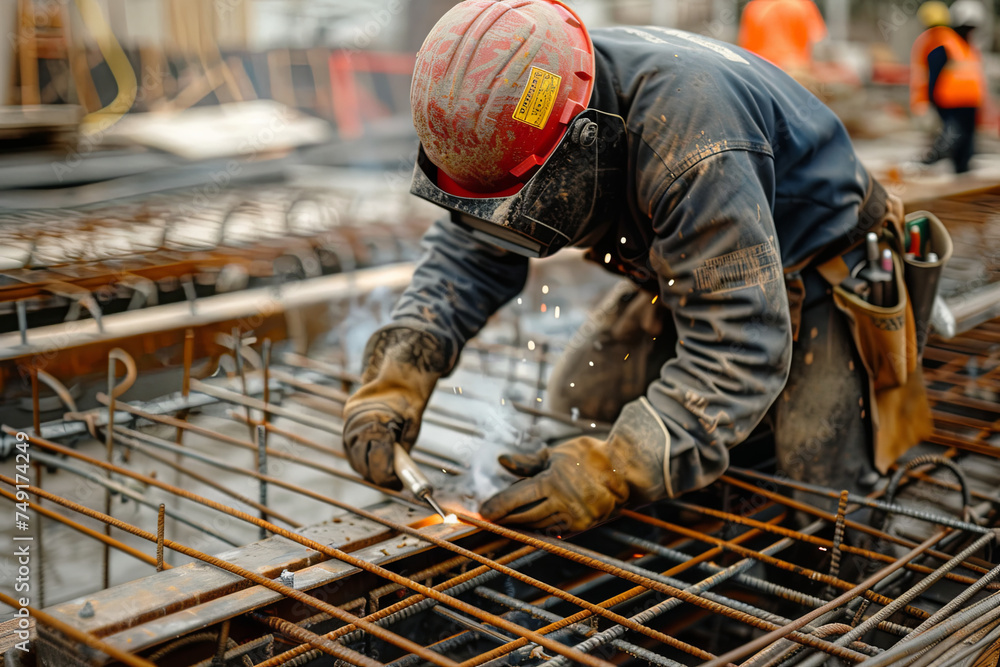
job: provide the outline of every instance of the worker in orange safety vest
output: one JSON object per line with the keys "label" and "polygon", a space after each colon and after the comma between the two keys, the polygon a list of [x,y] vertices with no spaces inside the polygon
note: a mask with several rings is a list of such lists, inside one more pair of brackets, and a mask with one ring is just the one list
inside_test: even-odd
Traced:
{"label": "worker in orange safety vest", "polygon": [[930,106],[934,107],[941,119],[942,127],[928,152],[921,161],[925,164],[932,164],[946,157],[951,158],[956,174],[968,171],[974,148],[976,117],[986,95],[981,55],[970,39],[970,33],[984,22],[985,11],[979,0],[958,0],[949,11],[942,2],[925,2],[917,13],[929,29],[918,37],[911,51],[911,110],[918,117],[928,113]]}
{"label": "worker in orange safety vest", "polygon": [[827,29],[822,16],[812,0],[751,0],[744,10],[741,18],[738,42],[740,46],[766,59],[794,76],[800,73],[807,73],[812,66],[814,46],[827,37]]}

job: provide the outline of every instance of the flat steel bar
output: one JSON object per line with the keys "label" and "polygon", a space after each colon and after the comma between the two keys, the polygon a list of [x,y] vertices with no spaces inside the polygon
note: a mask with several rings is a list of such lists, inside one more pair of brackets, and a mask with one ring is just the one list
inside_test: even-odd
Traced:
{"label": "flat steel bar", "polygon": [[[44,626],[52,628],[62,634],[90,648],[101,652],[131,667],[156,667],[154,663],[109,645],[103,642],[89,633],[83,632],[59,619],[31,606],[24,607],[37,622]],[[4,593],[0,591],[0,601],[14,609],[22,608],[18,601]]]}

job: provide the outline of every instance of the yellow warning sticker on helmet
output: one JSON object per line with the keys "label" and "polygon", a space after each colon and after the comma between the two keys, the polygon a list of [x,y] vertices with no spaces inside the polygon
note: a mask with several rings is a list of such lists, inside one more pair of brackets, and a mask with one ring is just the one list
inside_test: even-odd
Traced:
{"label": "yellow warning sticker on helmet", "polygon": [[555,74],[536,67],[532,67],[527,85],[512,116],[513,119],[540,129],[544,127],[555,104],[560,86],[561,77]]}

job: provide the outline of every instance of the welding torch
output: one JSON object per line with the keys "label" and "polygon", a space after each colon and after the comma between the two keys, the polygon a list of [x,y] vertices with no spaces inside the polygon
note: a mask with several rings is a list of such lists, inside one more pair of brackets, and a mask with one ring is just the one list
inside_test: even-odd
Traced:
{"label": "welding torch", "polygon": [[394,466],[396,474],[413,495],[424,500],[445,520],[446,514],[432,497],[433,488],[429,480],[419,469],[416,464],[407,452],[399,443],[394,442]]}

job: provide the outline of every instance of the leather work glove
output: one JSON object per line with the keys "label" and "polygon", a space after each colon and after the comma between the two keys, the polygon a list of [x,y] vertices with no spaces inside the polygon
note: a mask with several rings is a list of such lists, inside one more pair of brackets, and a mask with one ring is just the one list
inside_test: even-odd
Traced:
{"label": "leather work glove", "polygon": [[669,441],[668,432],[645,398],[626,404],[606,440],[582,436],[532,454],[504,455],[499,458],[501,465],[512,473],[526,477],[486,501],[479,509],[484,518],[503,524],[516,524],[539,530],[553,530],[559,533],[581,531],[605,520],[626,503],[643,504],[670,495],[669,482],[665,482],[664,459]]}
{"label": "leather work glove", "polygon": [[407,452],[411,449],[419,433],[422,415],[437,380],[450,368],[452,360],[437,338],[425,332],[398,326],[379,330],[370,338],[365,351],[366,366],[362,378],[363,385],[347,401],[344,408],[343,446],[352,467],[365,478],[381,486],[396,489],[401,488],[401,483],[395,472],[393,462],[393,446],[397,441]]}

